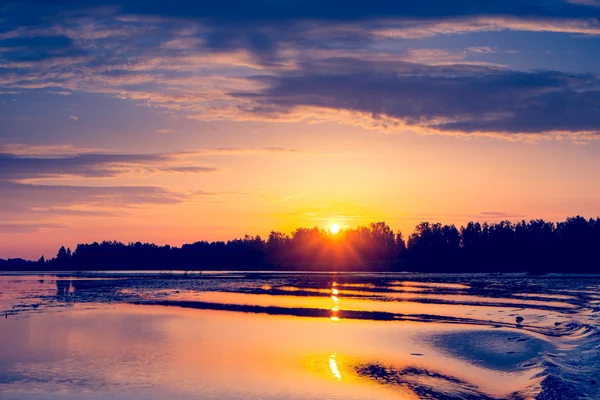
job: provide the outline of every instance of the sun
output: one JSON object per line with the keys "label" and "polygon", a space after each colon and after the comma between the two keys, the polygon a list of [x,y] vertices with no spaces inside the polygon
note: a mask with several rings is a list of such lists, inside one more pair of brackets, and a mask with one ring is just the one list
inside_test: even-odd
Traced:
{"label": "sun", "polygon": [[330,233],[334,235],[338,234],[340,231],[340,227],[339,225],[334,223],[335,224],[331,224],[329,228]]}

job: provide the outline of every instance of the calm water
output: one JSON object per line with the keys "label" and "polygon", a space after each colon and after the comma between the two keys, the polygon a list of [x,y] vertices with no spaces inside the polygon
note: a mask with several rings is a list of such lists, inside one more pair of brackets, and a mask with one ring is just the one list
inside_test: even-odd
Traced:
{"label": "calm water", "polygon": [[600,366],[597,310],[600,299],[600,278],[555,276],[536,278],[520,276],[491,277],[471,275],[347,274],[291,274],[247,273],[207,274],[106,273],[75,277],[51,275],[0,275],[0,399],[477,399],[543,399],[600,398],[596,382]]}

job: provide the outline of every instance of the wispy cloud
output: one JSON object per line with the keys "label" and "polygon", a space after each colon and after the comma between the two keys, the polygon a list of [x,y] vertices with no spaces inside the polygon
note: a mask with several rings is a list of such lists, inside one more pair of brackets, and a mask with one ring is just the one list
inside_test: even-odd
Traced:
{"label": "wispy cloud", "polygon": [[19,154],[0,153],[0,180],[6,180],[13,181],[18,180],[71,177],[102,178],[114,177],[139,169],[151,173],[156,171],[178,173],[207,173],[219,171],[213,167],[193,165],[177,165],[178,160],[176,154],[122,154],[88,153],[75,154],[67,156],[27,156]]}
{"label": "wispy cloud", "polygon": [[268,147],[246,148],[226,147],[221,148],[205,149],[198,149],[195,153],[202,155],[244,155],[267,154],[283,154],[290,153],[294,154],[303,152],[302,150],[294,148],[278,147]]}
{"label": "wispy cloud", "polygon": [[[133,208],[146,206],[175,204],[191,200],[193,196],[154,186],[97,185],[95,179],[115,178],[133,171],[146,174],[167,173],[192,174],[218,172],[217,168],[190,164],[190,160],[183,160],[180,154],[117,154],[86,152],[72,146],[47,146],[3,145],[2,151],[11,150],[15,153],[0,153],[0,215],[28,219],[68,217],[112,217],[126,214]],[[48,178],[56,179],[67,178],[87,178],[90,185],[63,185],[39,183]],[[10,230],[17,231],[18,227]]]}
{"label": "wispy cloud", "polygon": [[479,17],[465,18],[451,18],[450,19],[401,21],[389,24],[389,26],[375,30],[374,33],[383,37],[393,38],[414,39],[431,37],[441,35],[459,35],[479,32],[502,31],[549,32],[588,35],[600,35],[600,24],[596,18],[586,19],[552,18],[540,17],[536,18],[502,17]]}
{"label": "wispy cloud", "polygon": [[482,212],[478,215],[485,218],[500,219],[508,219],[523,218],[526,216],[523,214],[517,213],[505,212],[485,211],[487,212]]}
{"label": "wispy cloud", "polygon": [[427,220],[431,221],[440,220],[465,220],[483,222],[495,222],[503,220],[509,220],[513,221],[527,218],[526,214],[512,212],[492,211],[485,211],[478,213],[457,214],[449,213],[450,214],[442,213],[418,213],[402,215],[402,219],[406,219],[422,221]]}
{"label": "wispy cloud", "polygon": [[40,213],[42,209],[48,212],[55,211],[59,214],[70,213],[64,210],[68,208],[86,207],[91,211],[98,211],[98,207],[105,209],[117,208],[123,211],[130,207],[154,204],[175,204],[183,201],[188,197],[183,194],[173,192],[163,188],[148,186],[108,186],[41,185],[6,182],[0,182],[0,188],[3,194],[0,200],[0,212],[9,214],[34,212]]}
{"label": "wispy cloud", "polygon": [[63,224],[45,223],[14,223],[6,224],[2,223],[4,224],[0,224],[0,234],[12,234],[35,233],[46,230],[50,230],[63,229],[69,227]]}
{"label": "wispy cloud", "polygon": [[450,66],[458,64],[465,65],[474,65],[496,67],[506,67],[497,63],[469,60],[468,57],[475,55],[490,54],[496,51],[489,47],[471,47],[460,50],[436,49],[426,48],[408,49],[405,53],[398,57],[398,60],[414,63],[429,65],[445,65]]}
{"label": "wispy cloud", "polygon": [[12,143],[10,144],[6,144],[0,145],[0,154],[9,154],[15,156],[40,156],[44,157],[51,156],[64,156],[91,153],[97,153],[101,150],[97,148],[85,148],[69,144],[57,145],[29,145],[18,143]]}
{"label": "wispy cloud", "polygon": [[304,191],[304,192],[293,194],[286,196],[286,197],[275,202],[275,204],[278,204],[286,202],[296,198],[301,197],[309,193],[308,191]]}
{"label": "wispy cloud", "polygon": [[210,191],[201,190],[197,191],[193,191],[192,194],[196,196],[216,196],[223,195],[244,196],[255,195],[257,194],[252,192],[232,191]]}
{"label": "wispy cloud", "polygon": [[160,171],[168,172],[187,173],[208,173],[217,172],[220,170],[212,167],[192,166],[174,166],[172,167],[168,167],[160,168]]}

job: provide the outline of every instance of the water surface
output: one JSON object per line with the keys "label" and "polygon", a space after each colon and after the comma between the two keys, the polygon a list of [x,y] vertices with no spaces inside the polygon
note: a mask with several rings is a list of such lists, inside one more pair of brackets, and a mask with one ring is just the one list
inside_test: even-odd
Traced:
{"label": "water surface", "polygon": [[599,278],[558,276],[540,277],[513,276],[386,274],[286,274],[234,272],[205,274],[101,273],[86,275],[0,275],[0,399],[362,399],[523,399],[598,398],[600,394],[595,383],[599,367],[596,304],[600,297]]}

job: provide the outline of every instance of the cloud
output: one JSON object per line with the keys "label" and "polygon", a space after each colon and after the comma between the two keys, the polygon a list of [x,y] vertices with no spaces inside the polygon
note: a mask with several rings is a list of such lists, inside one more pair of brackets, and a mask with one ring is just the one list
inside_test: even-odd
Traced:
{"label": "cloud", "polygon": [[398,56],[396,61],[404,61],[414,63],[429,65],[474,65],[496,67],[504,67],[503,65],[495,63],[469,60],[470,56],[494,53],[495,49],[485,46],[483,47],[471,47],[461,50],[433,49],[429,48],[409,49],[405,53]]}
{"label": "cloud", "polygon": [[258,193],[247,192],[233,191],[213,191],[197,190],[190,192],[188,201],[192,201],[197,203],[210,204],[223,204],[227,202],[223,199],[226,197],[235,196],[262,196]]}
{"label": "cloud", "polygon": [[286,197],[275,202],[275,204],[279,204],[296,198],[301,197],[309,193],[308,191],[304,191],[304,192],[293,194],[292,194]]}
{"label": "cloud", "polygon": [[[366,2],[327,1],[287,2],[227,0],[183,7],[175,1],[132,1],[120,2],[85,0],[80,2],[11,1],[5,8],[7,19],[0,24],[0,88],[3,92],[42,89],[59,94],[78,92],[99,93],[166,109],[175,115],[202,120],[338,121],[380,129],[414,129],[421,132],[502,135],[552,133],[590,135],[598,131],[598,77],[594,75],[571,75],[548,71],[510,71],[490,59],[498,49],[483,45],[456,49],[413,48],[409,39],[497,31],[560,32],[572,35],[600,35],[600,9],[590,0],[544,2],[521,0],[490,2],[428,0],[420,2],[396,2],[385,0]],[[116,162],[100,162],[90,170],[108,176],[122,169]],[[243,149],[214,149],[215,154],[249,154],[279,150]],[[185,165],[169,171],[205,172],[202,167]],[[170,133],[171,129],[157,129],[156,133]]]}
{"label": "cloud", "polygon": [[[2,151],[13,149],[14,153],[0,153],[0,214],[6,219],[34,219],[66,217],[114,217],[123,215],[134,208],[152,205],[164,205],[175,204],[190,200],[192,196],[155,186],[96,186],[93,178],[113,178],[129,172],[141,172],[145,174],[162,173],[207,173],[216,172],[217,168],[182,163],[182,154],[113,154],[76,152],[80,149],[70,146],[46,146],[4,145]],[[66,185],[31,183],[46,178],[59,179],[70,177],[87,178],[90,185]],[[33,230],[38,228],[22,228]]]}
{"label": "cloud", "polygon": [[226,195],[243,196],[247,196],[256,195],[256,193],[249,192],[233,191],[221,191],[213,192],[209,191],[199,190],[200,191],[196,191],[192,192],[193,195],[200,196],[211,196]]}
{"label": "cloud", "polygon": [[48,178],[65,177],[93,177],[97,178],[104,177],[114,177],[125,171],[128,166],[143,165],[167,162],[167,157],[160,155],[88,154],[79,154],[63,157],[27,157],[8,154],[0,154],[0,175],[2,180],[14,180]]}
{"label": "cloud", "polygon": [[569,74],[551,71],[521,72],[474,66],[428,66],[406,63],[371,62],[358,59],[346,58],[307,63],[298,70],[284,73],[277,76],[259,76],[253,78],[267,84],[264,90],[254,93],[236,93],[235,95],[252,100],[248,113],[258,113],[274,119],[284,116],[305,113],[307,119],[313,109],[353,112],[367,117],[371,124],[386,127],[414,128],[433,132],[523,134],[558,132],[593,134],[600,132],[600,114],[597,109],[600,102],[600,78],[592,74]]}
{"label": "cloud", "polygon": [[0,153],[0,181],[5,180],[13,181],[31,179],[58,178],[70,177],[101,178],[115,177],[135,170],[139,170],[151,173],[156,171],[178,173],[199,173],[216,172],[217,168],[194,165],[171,165],[177,162],[175,154],[119,154],[85,153],[62,156],[51,155],[45,156],[25,156],[21,154]]}
{"label": "cloud", "polygon": [[32,217],[36,218],[59,217],[120,217],[126,214],[122,212],[105,210],[98,210],[82,208],[63,208],[57,207],[51,208],[45,207],[43,208],[31,208],[28,212]]}
{"label": "cloud", "polygon": [[216,172],[220,171],[216,168],[209,167],[193,166],[177,166],[173,167],[168,167],[162,168],[159,170],[166,172],[189,173],[207,173]]}
{"label": "cloud", "polygon": [[543,18],[491,17],[457,18],[452,19],[400,21],[390,23],[386,26],[374,29],[373,33],[378,36],[390,38],[416,39],[432,37],[440,35],[460,35],[481,32],[516,31],[529,32],[548,32],[600,36],[600,23],[596,17],[581,19],[555,18]]}
{"label": "cloud", "polygon": [[266,154],[274,154],[297,153],[301,153],[302,151],[294,148],[278,147],[245,148],[227,147],[221,147],[223,148],[205,149],[197,150],[196,153],[202,155],[243,155]]}
{"label": "cloud", "polygon": [[188,197],[162,188],[150,186],[82,186],[42,185],[6,182],[0,181],[0,189],[2,193],[0,200],[0,212],[15,215],[15,213],[28,212],[39,213],[41,209],[49,212],[53,210],[58,214],[77,214],[77,211],[66,211],[63,209],[87,207],[91,211],[98,211],[99,207],[105,209],[117,208],[121,210],[133,207],[148,205],[175,204],[183,201]]}
{"label": "cloud", "polygon": [[0,234],[11,234],[36,233],[41,231],[48,230],[63,229],[68,227],[62,224],[46,223],[35,223],[37,224],[29,223],[12,223],[8,224],[2,223],[0,225]]}
{"label": "cloud", "polygon": [[[288,47],[301,48],[330,48],[340,45],[357,47],[380,36],[410,38],[500,30],[545,31],[597,35],[600,12],[594,0],[561,1],[505,0],[501,2],[460,0],[450,3],[444,0],[425,0],[417,2],[378,0],[368,2],[333,0],[326,1],[276,2],[269,0],[226,0],[217,2],[192,4],[161,0],[151,2],[138,0],[120,1],[102,0],[70,1],[14,0],[4,9],[7,17],[0,39],[16,41],[20,45],[35,42],[37,47],[44,50],[44,57],[57,58],[67,55],[89,56],[95,46],[101,46],[103,41],[110,41],[134,56],[143,46],[167,47],[171,53],[192,50],[203,50],[211,52],[228,52],[245,51],[253,55],[254,60],[265,65],[281,63],[280,52]],[[35,58],[24,49],[19,54],[18,59],[27,62]],[[59,21],[48,25],[49,20]]]}
{"label": "cloud", "polygon": [[483,217],[498,218],[521,218],[525,216],[525,215],[517,213],[503,212],[482,212],[479,214]]}
{"label": "cloud", "polygon": [[433,218],[438,218],[442,220],[465,220],[477,222],[510,220],[513,221],[527,218],[526,214],[510,212],[494,211],[485,211],[480,213],[468,214],[457,214],[423,213],[409,214],[402,216],[402,219],[419,220],[419,221],[430,220]]}
{"label": "cloud", "polygon": [[72,94],[71,92],[65,91],[55,91],[49,90],[51,91],[47,91],[52,94],[59,95],[68,96]]}
{"label": "cloud", "polygon": [[93,11],[93,7],[105,6],[96,14],[109,13],[109,6],[118,7],[128,21],[155,21],[157,16],[200,20],[210,25],[218,25],[235,24],[239,25],[276,24],[284,25],[292,21],[326,21],[330,23],[359,22],[371,19],[410,18],[433,19],[480,15],[553,17],[590,18],[598,15],[596,10],[588,6],[596,4],[595,0],[572,0],[568,2],[560,0],[549,0],[542,2],[531,0],[507,0],[500,2],[476,2],[469,0],[457,0],[450,3],[444,0],[425,0],[418,2],[399,2],[386,0],[360,1],[329,0],[325,2],[314,0],[298,2],[274,2],[270,0],[224,0],[208,4],[200,3],[186,3],[184,8],[178,1],[158,0],[151,2],[140,0],[117,1],[113,0],[52,1],[37,0],[19,1],[8,2],[5,11],[9,17],[27,10],[27,18],[33,21],[38,20],[49,14],[67,9],[72,12]]}
{"label": "cloud", "polygon": [[579,4],[594,7],[600,8],[600,0],[565,0],[568,2],[574,4]]}
{"label": "cloud", "polygon": [[13,156],[64,156],[88,153],[96,153],[100,150],[96,148],[84,148],[68,144],[58,145],[29,145],[18,143],[12,143],[8,144],[0,145],[0,154],[9,154]]}

